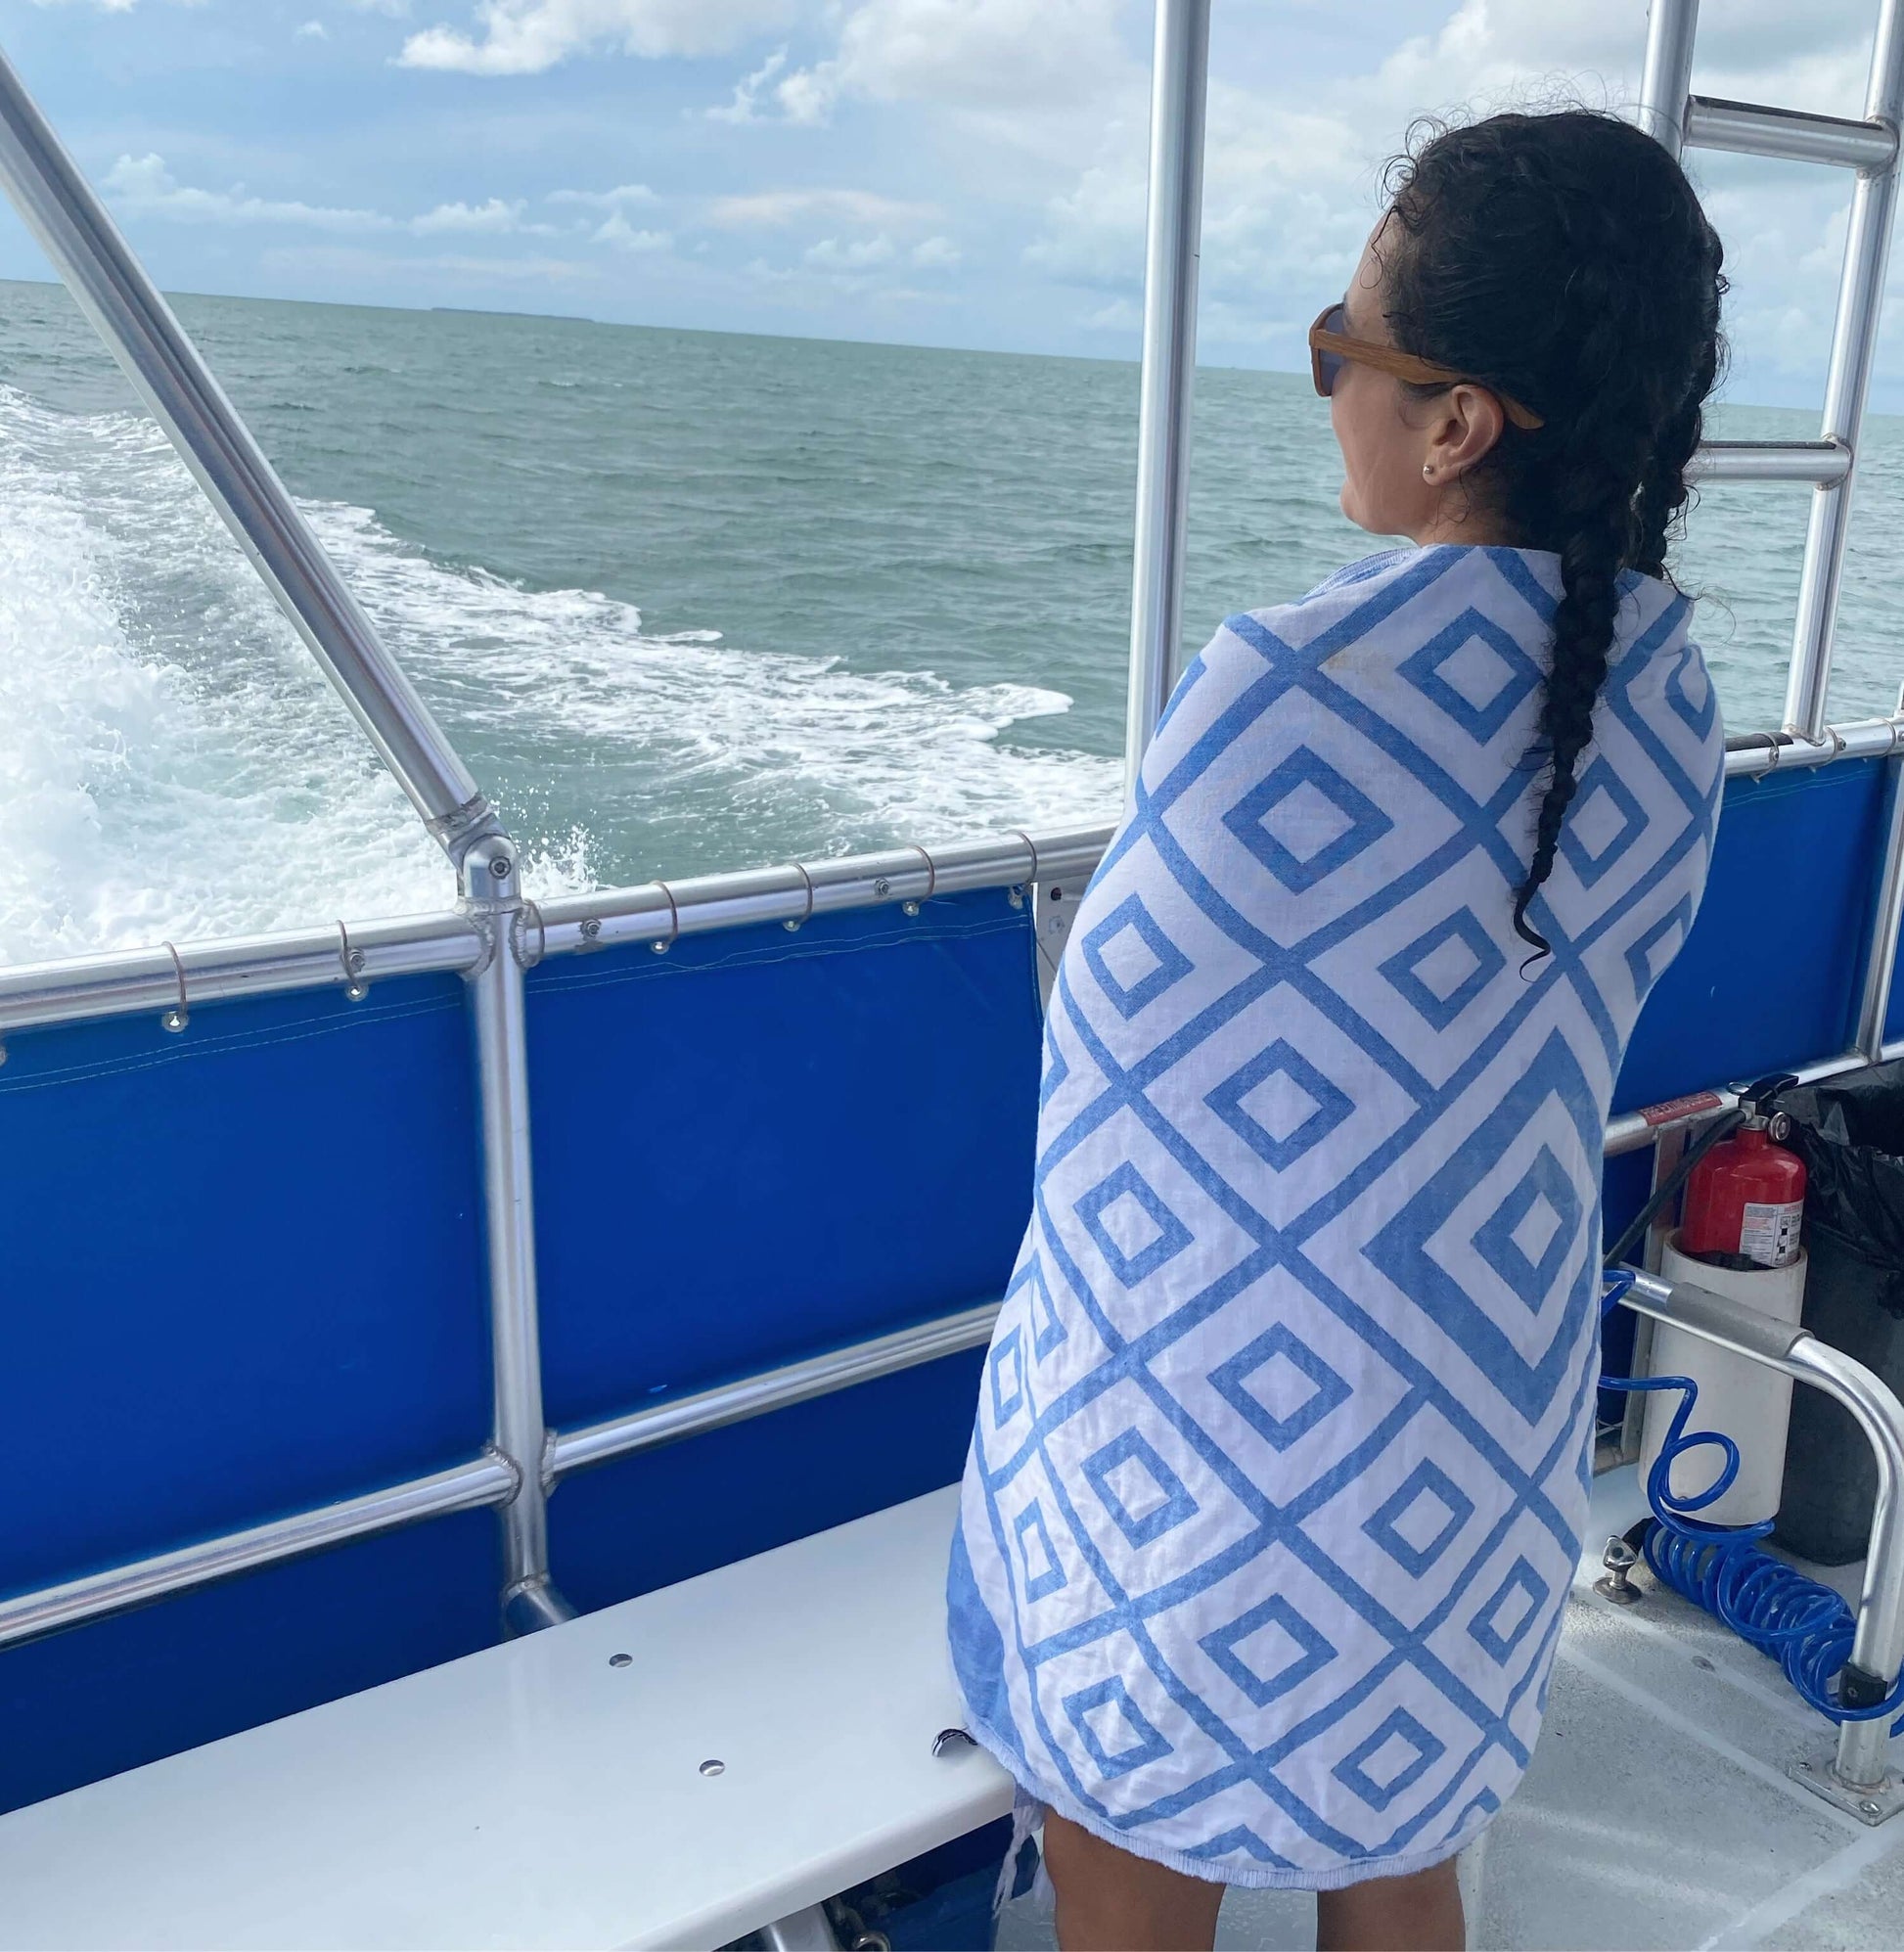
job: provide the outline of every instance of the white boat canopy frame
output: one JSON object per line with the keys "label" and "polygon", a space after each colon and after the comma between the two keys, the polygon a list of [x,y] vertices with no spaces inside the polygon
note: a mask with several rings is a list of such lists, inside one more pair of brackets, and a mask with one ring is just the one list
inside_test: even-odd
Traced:
{"label": "white boat canopy frame", "polygon": [[[549,1580],[545,1500],[560,1475],[851,1385],[986,1340],[995,1303],[576,1431],[546,1429],[539,1369],[523,971],[545,956],[699,931],[928,898],[935,892],[1078,879],[1103,855],[1110,830],[1011,837],[566,897],[539,910],[521,895],[515,847],[473,776],[378,635],[187,335],[11,68],[0,54],[0,183],[456,869],[458,905],[440,914],[238,941],[89,957],[0,971],[0,1039],[8,1029],[167,1008],[183,1030],[189,1000],[356,985],[372,976],[455,969],[469,979],[476,1033],[495,1401],[492,1442],[481,1456],[421,1479],[0,1602],[0,1649],[275,1562],[453,1511],[497,1508],[505,1543],[504,1623],[514,1633],[555,1624],[571,1612]],[[1708,444],[1697,460],[1701,479],[1811,481],[1816,489],[1783,729],[1730,742],[1728,778],[1856,757],[1892,759],[1891,806],[1856,1046],[1807,1067],[1813,1078],[1879,1059],[1904,901],[1904,796],[1896,789],[1904,712],[1832,728],[1824,721],[1847,517],[1896,192],[1904,91],[1904,0],[1882,0],[1865,118],[1855,122],[1689,96],[1697,0],[1654,0],[1640,117],[1660,139],[1837,164],[1857,171],[1823,431],[1815,442]],[[1157,0],[1126,766],[1133,772],[1179,673],[1210,0]],[[1904,1661],[1904,1407],[1865,1370],[1768,1345],[1760,1355],[1845,1401],[1872,1436],[1881,1486],[1859,1626],[1858,1658],[1882,1677]],[[1716,1301],[1644,1281],[1632,1305],[1749,1353],[1750,1335]],[[1881,1724],[1846,1725],[1834,1780],[1855,1798],[1883,1776]],[[1632,1151],[1730,1102],[1717,1091],[1670,1116],[1627,1113],[1608,1129],[1609,1152]]]}

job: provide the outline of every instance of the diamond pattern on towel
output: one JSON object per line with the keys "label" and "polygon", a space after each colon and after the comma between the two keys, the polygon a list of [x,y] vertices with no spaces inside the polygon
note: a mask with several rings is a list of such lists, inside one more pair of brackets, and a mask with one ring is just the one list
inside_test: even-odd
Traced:
{"label": "diamond pattern on towel", "polygon": [[1516,1788],[1541,1721],[1561,1608],[1581,1547],[1598,1342],[1595,1286],[1602,1127],[1638,1007],[1694,924],[1716,820],[1724,739],[1682,599],[1662,583],[1629,576],[1605,696],[1552,877],[1531,912],[1554,956],[1524,969],[1507,921],[1524,862],[1537,771],[1526,766],[1559,582],[1557,560],[1532,551],[1401,549],[1341,573],[1297,606],[1231,618],[1187,675],[1146,758],[1134,807],[1081,903],[1052,1002],[1032,1220],[986,1359],[952,1575],[953,1653],[975,1731],[1036,1798],[1140,1852],[1242,1884],[1318,1885],[1432,1863],[1473,1839]]}

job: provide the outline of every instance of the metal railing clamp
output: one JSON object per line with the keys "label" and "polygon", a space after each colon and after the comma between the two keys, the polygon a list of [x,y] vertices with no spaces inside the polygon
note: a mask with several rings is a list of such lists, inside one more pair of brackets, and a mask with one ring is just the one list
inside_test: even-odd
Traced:
{"label": "metal railing clamp", "polygon": [[344,979],[344,994],[349,1001],[356,1002],[364,1000],[369,992],[369,985],[361,978],[367,960],[363,952],[352,947],[345,923],[340,918],[338,925],[340,939],[340,960]]}
{"label": "metal railing clamp", "polygon": [[928,874],[928,887],[923,897],[905,901],[902,905],[902,912],[909,917],[918,917],[922,911],[923,903],[932,899],[936,891],[937,872],[936,864],[929,850],[919,843],[907,843],[919,854],[926,865]]}
{"label": "metal railing clamp", "polygon": [[485,795],[479,793],[449,814],[422,820],[424,827],[442,847],[454,868],[460,870],[465,856],[479,840],[503,835],[499,817]]}
{"label": "metal railing clamp", "polygon": [[[539,904],[524,896],[513,920],[511,933],[512,949],[518,963],[524,971],[536,967],[547,955],[547,930]],[[531,922],[534,927],[536,939],[533,954],[526,947],[526,924]]]}
{"label": "metal railing clamp", "polygon": [[1035,840],[1021,830],[1011,830],[1025,843],[1031,859],[1030,872],[1023,883],[1013,887],[1008,895],[1011,905],[1016,908],[1023,905],[1025,890],[1036,885],[1040,880],[1039,867],[1039,853]]}
{"label": "metal railing clamp", "polygon": [[178,995],[177,1003],[164,1012],[160,1020],[162,1027],[169,1032],[182,1033],[188,1026],[190,1019],[189,1003],[184,967],[177,948],[168,940],[162,944],[170,957],[176,976]]}
{"label": "metal railing clamp", "polygon": [[802,915],[795,919],[788,919],[782,924],[787,932],[797,932],[814,914],[816,893],[811,876],[803,864],[794,861],[793,868],[800,877],[805,888],[806,902]]}
{"label": "metal railing clamp", "polygon": [[681,923],[679,907],[672,890],[666,881],[656,884],[667,899],[670,911],[671,927],[669,935],[664,939],[657,939],[651,942],[651,950],[657,955],[665,955],[679,938],[681,931]]}

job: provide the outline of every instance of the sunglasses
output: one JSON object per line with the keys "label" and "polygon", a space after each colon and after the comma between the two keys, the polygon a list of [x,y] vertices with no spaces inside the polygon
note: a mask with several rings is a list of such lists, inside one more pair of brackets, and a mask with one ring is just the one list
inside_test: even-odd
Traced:
{"label": "sunglasses", "polygon": [[1488,382],[1392,347],[1350,336],[1346,330],[1345,303],[1337,302],[1325,309],[1308,332],[1314,386],[1319,396],[1330,397],[1344,368],[1350,363],[1362,364],[1404,381],[1434,386],[1473,385],[1493,393],[1511,424],[1526,431],[1543,427],[1543,419]]}

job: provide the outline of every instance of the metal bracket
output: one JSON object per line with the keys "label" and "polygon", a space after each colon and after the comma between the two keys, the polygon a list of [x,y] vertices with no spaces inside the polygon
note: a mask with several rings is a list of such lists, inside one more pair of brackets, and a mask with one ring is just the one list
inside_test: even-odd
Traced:
{"label": "metal bracket", "polygon": [[1025,843],[1031,858],[1030,872],[1023,882],[1009,889],[1008,899],[1014,908],[1022,907],[1027,890],[1035,890],[1040,879],[1040,867],[1038,849],[1032,838],[1021,830],[1011,830]]}
{"label": "metal bracket", "polygon": [[914,851],[919,853],[926,864],[929,880],[925,895],[917,899],[908,899],[902,905],[902,912],[909,917],[918,917],[922,911],[923,904],[933,898],[936,888],[936,865],[934,859],[926,847],[917,843],[908,843]]}
{"label": "metal bracket", "polygon": [[369,985],[361,978],[366,963],[364,952],[352,948],[345,924],[340,919],[338,927],[340,941],[340,958],[344,977],[346,998],[353,1002],[363,1001],[369,993]]}
{"label": "metal bracket", "polygon": [[1827,1802],[1875,1829],[1904,1810],[1904,1781],[1889,1774],[1881,1785],[1859,1787],[1839,1779],[1831,1757],[1802,1759],[1789,1765],[1789,1776]]}
{"label": "metal bracket", "polygon": [[179,953],[170,940],[161,944],[169,954],[175,971],[178,992],[177,1003],[161,1015],[161,1026],[169,1032],[181,1033],[188,1027],[190,1017],[185,972]]}
{"label": "metal bracket", "polygon": [[806,904],[802,915],[796,919],[788,919],[782,924],[787,932],[797,932],[814,913],[816,893],[812,879],[805,866],[795,861],[793,865],[794,872],[799,874],[805,888]]}
{"label": "metal bracket", "polygon": [[[526,971],[537,966],[547,955],[546,924],[538,904],[525,897],[512,921],[510,933],[513,952],[520,966]],[[535,931],[535,948],[531,954],[525,946],[526,930],[524,925],[532,921]]]}
{"label": "metal bracket", "polygon": [[1078,909],[1079,886],[1067,883],[1050,884],[1040,882],[1031,888],[1034,933],[1041,1005],[1048,1009],[1050,998]]}
{"label": "metal bracket", "polygon": [[670,934],[664,939],[657,939],[651,942],[651,950],[657,955],[665,955],[679,938],[681,931],[681,925],[679,908],[671,887],[663,881],[657,884],[668,900],[671,920]]}

